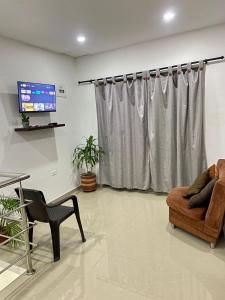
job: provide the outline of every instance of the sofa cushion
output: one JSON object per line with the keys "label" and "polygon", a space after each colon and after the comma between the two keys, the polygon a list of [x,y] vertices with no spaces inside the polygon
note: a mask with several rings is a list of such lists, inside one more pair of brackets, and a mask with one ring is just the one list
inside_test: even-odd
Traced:
{"label": "sofa cushion", "polygon": [[207,208],[203,207],[196,208],[190,209],[188,207],[188,200],[183,197],[184,193],[188,190],[188,187],[177,187],[173,189],[172,189],[167,198],[167,203],[169,207],[178,212],[192,219],[197,220],[203,220],[205,217],[205,213],[206,215]]}
{"label": "sofa cushion", "polygon": [[209,170],[206,170],[196,178],[194,182],[188,189],[184,194],[185,199],[186,198],[189,198],[194,195],[199,193],[206,185],[211,179],[210,177]]}
{"label": "sofa cushion", "polygon": [[216,182],[216,179],[212,179],[201,191],[201,192],[195,195],[194,195],[189,199],[188,204],[188,208],[192,208],[206,206],[204,207],[208,206],[212,193],[214,186]]}

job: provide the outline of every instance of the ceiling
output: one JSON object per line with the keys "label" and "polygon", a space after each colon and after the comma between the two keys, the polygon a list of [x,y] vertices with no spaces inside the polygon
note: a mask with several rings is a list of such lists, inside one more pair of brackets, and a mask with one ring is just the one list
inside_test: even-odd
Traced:
{"label": "ceiling", "polygon": [[[225,0],[127,0],[0,0],[0,35],[18,40],[33,45],[58,52],[68,54],[75,57],[106,51],[174,34],[193,30],[221,23],[225,23]],[[176,15],[175,19],[169,23],[163,22],[162,17],[165,12],[171,9],[175,11]],[[76,37],[80,34],[86,35],[87,41],[83,44],[78,44]]]}

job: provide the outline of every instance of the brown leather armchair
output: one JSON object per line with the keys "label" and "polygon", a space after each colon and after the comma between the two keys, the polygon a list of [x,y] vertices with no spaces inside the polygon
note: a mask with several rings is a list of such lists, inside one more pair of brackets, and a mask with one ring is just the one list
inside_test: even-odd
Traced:
{"label": "brown leather armchair", "polygon": [[225,159],[219,159],[217,165],[218,179],[214,187],[213,191],[208,208],[203,207],[197,208],[189,209],[187,205],[189,201],[183,197],[184,193],[187,191],[188,187],[177,187],[171,190],[167,198],[167,204],[169,207],[169,220],[173,228],[176,226],[189,232],[211,243],[209,247],[214,248],[219,238],[221,232],[223,228],[225,211]]}

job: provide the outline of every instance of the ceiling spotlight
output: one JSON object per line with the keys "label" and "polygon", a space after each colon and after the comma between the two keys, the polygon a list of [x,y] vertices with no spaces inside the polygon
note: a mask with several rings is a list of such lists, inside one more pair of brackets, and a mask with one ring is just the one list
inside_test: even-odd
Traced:
{"label": "ceiling spotlight", "polygon": [[166,12],[163,16],[163,20],[166,22],[170,22],[173,18],[174,20],[175,14],[173,11],[170,11]]}
{"label": "ceiling spotlight", "polygon": [[77,41],[80,43],[84,43],[86,40],[85,36],[80,35],[80,36],[77,37]]}

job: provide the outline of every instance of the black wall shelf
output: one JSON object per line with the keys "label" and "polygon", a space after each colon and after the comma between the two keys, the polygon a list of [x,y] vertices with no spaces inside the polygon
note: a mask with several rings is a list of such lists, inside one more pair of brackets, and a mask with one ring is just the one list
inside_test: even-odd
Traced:
{"label": "black wall shelf", "polygon": [[47,125],[41,125],[31,126],[27,128],[20,127],[13,129],[17,132],[26,131],[32,131],[37,130],[48,129],[60,127],[64,127],[66,125],[64,124],[49,124]]}

